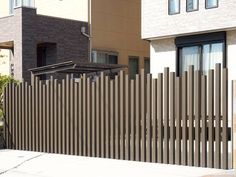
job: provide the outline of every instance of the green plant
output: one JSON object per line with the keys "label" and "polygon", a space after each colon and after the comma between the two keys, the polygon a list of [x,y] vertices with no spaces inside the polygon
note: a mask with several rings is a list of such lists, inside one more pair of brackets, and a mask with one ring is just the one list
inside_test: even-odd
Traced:
{"label": "green plant", "polygon": [[11,77],[9,76],[1,76],[0,74],[0,121],[3,117],[3,96],[4,88],[9,82],[13,82],[16,83],[18,82]]}

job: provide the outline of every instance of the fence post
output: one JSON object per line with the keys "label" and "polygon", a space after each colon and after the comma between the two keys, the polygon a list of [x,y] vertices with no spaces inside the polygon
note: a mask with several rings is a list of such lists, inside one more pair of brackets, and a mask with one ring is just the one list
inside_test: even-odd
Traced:
{"label": "fence post", "polygon": [[232,97],[233,95],[232,101],[233,115],[232,119],[234,120],[232,120],[233,124],[232,126],[233,130],[232,134],[233,136],[232,140],[233,146],[233,153],[232,151],[233,155],[232,154],[233,161],[232,159],[233,165],[234,170],[236,167],[236,80],[234,80],[232,84]]}

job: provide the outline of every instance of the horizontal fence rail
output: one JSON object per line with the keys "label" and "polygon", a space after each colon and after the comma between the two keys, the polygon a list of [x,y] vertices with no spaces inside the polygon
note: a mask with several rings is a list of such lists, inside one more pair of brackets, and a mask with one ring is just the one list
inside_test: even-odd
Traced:
{"label": "horizontal fence rail", "polygon": [[6,147],[12,149],[26,150],[97,157],[161,163],[228,169],[228,141],[230,141],[230,134],[228,130],[227,99],[228,95],[227,82],[227,69],[221,69],[221,65],[216,65],[216,70],[211,70],[205,75],[191,67],[179,77],[166,68],[163,74],[158,74],[158,78],[152,78],[151,74],[145,75],[143,70],[133,81],[122,71],[112,79],[102,74],[94,79],[84,76],[78,79],[72,79],[68,76],[60,82],[52,78],[45,82],[35,78],[30,86],[26,81],[19,84],[9,83],[4,91],[5,135]]}

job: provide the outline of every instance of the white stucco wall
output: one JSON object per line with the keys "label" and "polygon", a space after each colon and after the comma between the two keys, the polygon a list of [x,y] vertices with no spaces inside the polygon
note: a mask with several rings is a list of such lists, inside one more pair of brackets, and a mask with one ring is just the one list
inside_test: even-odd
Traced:
{"label": "white stucco wall", "polygon": [[214,31],[217,30],[227,29],[236,27],[236,14],[235,12],[236,8],[236,4],[235,0],[219,0],[219,8],[209,9],[205,9],[205,0],[199,0],[199,10],[192,12],[186,12],[186,0],[180,0],[181,3],[180,14],[172,15],[168,15],[168,0],[142,0],[142,38],[147,39],[161,38],[180,35]]}
{"label": "white stucco wall", "polygon": [[88,22],[88,0],[35,0],[35,6],[37,9],[37,14],[45,15],[50,16],[70,19],[83,21]]}
{"label": "white stucco wall", "polygon": [[164,72],[164,68],[167,67],[169,67],[171,72],[173,72],[175,71],[175,67],[176,49],[174,41],[174,38],[169,38],[171,39],[167,39],[151,41],[150,46],[150,54],[151,58],[150,62],[151,62],[150,68],[151,72],[153,75],[153,77],[157,77],[158,73],[160,73]]}
{"label": "white stucco wall", "polygon": [[[150,49],[151,61],[151,72],[155,78],[156,77],[158,73],[163,73],[164,69],[164,67],[169,67],[171,72],[175,72],[176,70],[176,49],[175,45],[174,38],[169,38],[167,39],[163,39],[151,41]],[[229,100],[228,98],[229,119],[229,123],[231,126],[232,111],[231,107],[232,103],[232,80],[236,80],[236,30],[231,30],[233,31],[227,31],[227,37],[226,41],[227,45],[227,61],[229,85],[228,86]]]}

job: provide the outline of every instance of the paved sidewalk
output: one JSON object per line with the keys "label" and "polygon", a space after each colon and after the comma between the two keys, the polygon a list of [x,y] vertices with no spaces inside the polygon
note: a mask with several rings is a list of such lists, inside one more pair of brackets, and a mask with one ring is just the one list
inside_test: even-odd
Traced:
{"label": "paved sidewalk", "polygon": [[158,164],[126,161],[106,159],[84,157],[64,155],[50,154],[34,152],[19,151],[13,150],[0,150],[0,177],[73,177],[77,176],[82,177],[158,177],[156,176],[165,177],[231,177],[236,176],[236,171],[228,171],[213,169],[200,168],[180,166],[172,165]]}

